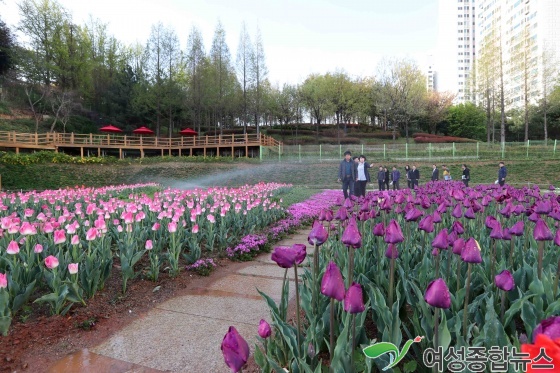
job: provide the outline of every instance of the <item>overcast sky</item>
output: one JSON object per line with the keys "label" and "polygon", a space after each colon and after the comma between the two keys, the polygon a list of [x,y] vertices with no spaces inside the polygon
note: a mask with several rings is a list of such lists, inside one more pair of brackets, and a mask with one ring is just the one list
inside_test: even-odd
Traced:
{"label": "overcast sky", "polygon": [[[76,24],[85,24],[90,15],[108,24],[109,32],[125,43],[146,42],[152,25],[160,21],[167,26],[172,26],[179,36],[184,50],[189,33],[193,25],[200,28],[208,53],[218,19],[223,23],[233,62],[235,59],[241,26],[244,20],[253,39],[258,26],[261,31],[270,81],[274,84],[299,83],[311,73],[324,73],[341,69],[354,76],[373,76],[378,62],[383,56],[407,56],[416,59],[423,71],[427,62],[427,56],[435,53],[438,40],[438,0],[221,0],[58,0],[71,13]],[[10,27],[19,23],[18,0],[0,0],[0,16]]]}

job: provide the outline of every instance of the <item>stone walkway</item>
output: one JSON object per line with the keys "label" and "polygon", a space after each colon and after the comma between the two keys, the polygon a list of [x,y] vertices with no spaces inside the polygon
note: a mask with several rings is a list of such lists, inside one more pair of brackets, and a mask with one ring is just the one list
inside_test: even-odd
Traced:
{"label": "stone walkway", "polygon": [[[166,371],[179,372],[231,372],[224,362],[220,347],[223,337],[232,324],[247,341],[253,351],[259,322],[263,318],[270,322],[268,307],[256,289],[261,290],[277,302],[280,302],[282,281],[284,270],[276,265],[270,258],[270,254],[263,254],[240,269],[226,274],[210,284],[207,288],[196,288],[189,294],[174,298],[156,307],[123,329],[118,331],[106,341],[90,350],[85,350],[67,357],[50,367],[49,372],[66,373],[79,371],[83,373],[104,372],[116,373],[133,372],[149,373]],[[308,255],[314,249],[307,244],[308,229],[301,231],[278,243],[274,246],[290,246],[295,243],[305,243],[308,248]],[[289,295],[294,296],[294,283],[292,281]]]}

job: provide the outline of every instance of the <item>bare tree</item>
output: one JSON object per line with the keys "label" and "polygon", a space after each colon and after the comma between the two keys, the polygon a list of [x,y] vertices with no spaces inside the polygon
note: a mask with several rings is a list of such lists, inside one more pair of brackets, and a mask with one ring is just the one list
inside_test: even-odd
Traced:
{"label": "bare tree", "polygon": [[545,47],[541,57],[541,68],[542,90],[543,121],[544,133],[544,140],[546,145],[548,138],[548,120],[547,116],[548,112],[548,102],[550,94],[554,87],[554,84],[558,75],[558,68],[555,56],[553,52]]}
{"label": "bare tree", "polygon": [[248,101],[249,77],[250,61],[253,54],[253,47],[245,22],[243,22],[240,35],[236,59],[236,63],[238,78],[241,82],[243,97],[243,107],[242,120],[244,127],[244,132],[247,132]]}

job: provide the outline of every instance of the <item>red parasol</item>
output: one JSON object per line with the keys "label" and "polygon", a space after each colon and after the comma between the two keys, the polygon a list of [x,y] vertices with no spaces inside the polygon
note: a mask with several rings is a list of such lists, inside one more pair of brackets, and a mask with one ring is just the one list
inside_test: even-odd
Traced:
{"label": "red parasol", "polygon": [[99,129],[102,132],[119,133],[123,132],[122,130],[112,125],[108,125]]}
{"label": "red parasol", "polygon": [[154,133],[154,131],[150,130],[150,129],[144,126],[141,127],[136,129],[132,131],[134,134],[147,135],[153,135]]}
{"label": "red parasol", "polygon": [[190,128],[187,128],[180,131],[179,134],[183,136],[197,136],[198,134],[197,132]]}

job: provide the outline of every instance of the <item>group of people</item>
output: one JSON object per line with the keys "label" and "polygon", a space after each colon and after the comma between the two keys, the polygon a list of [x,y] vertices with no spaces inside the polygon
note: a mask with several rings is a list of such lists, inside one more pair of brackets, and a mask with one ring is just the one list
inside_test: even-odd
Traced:
{"label": "group of people", "polygon": [[[371,182],[371,178],[369,169],[375,166],[367,162],[366,156],[352,157],[351,151],[345,151],[344,157],[339,166],[338,181],[342,183],[342,187],[345,199],[352,195],[358,197],[365,196],[367,183]],[[399,190],[399,183],[401,178],[401,174],[397,167],[393,166],[390,172],[387,167],[380,166],[377,175],[377,179],[379,190],[389,190],[391,185],[393,190]],[[407,187],[413,189],[419,185],[420,173],[414,164],[411,168],[408,164],[405,168],[405,174],[407,181]],[[505,185],[505,180],[507,176],[507,170],[503,162],[500,162],[497,183],[501,186]],[[461,179],[464,184],[468,187],[470,179],[470,169],[463,163]],[[431,181],[439,181],[439,170],[436,164],[432,164],[432,168]],[[450,172],[446,165],[442,165],[443,173],[442,171],[443,180],[448,181],[453,180]]]}

